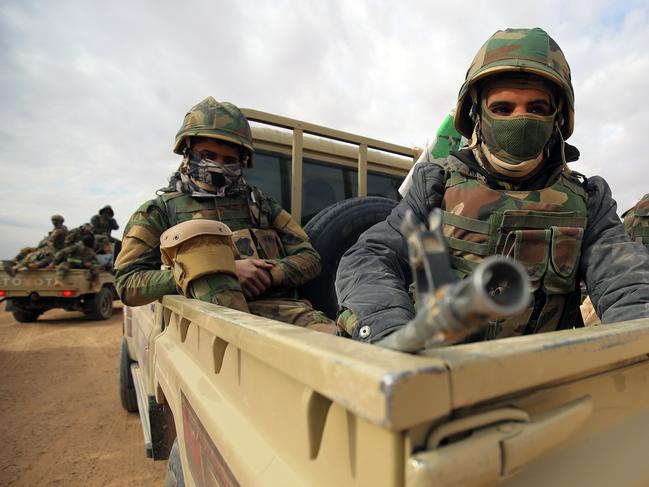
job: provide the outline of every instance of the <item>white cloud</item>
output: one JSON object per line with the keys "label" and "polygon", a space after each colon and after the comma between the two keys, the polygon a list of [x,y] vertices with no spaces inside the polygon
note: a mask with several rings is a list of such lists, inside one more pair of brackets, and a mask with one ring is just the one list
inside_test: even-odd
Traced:
{"label": "white cloud", "polygon": [[498,28],[542,26],[559,42],[571,63],[576,94],[576,129],[572,141],[581,149],[582,159],[574,168],[588,174],[600,174],[608,180],[623,210],[648,191],[641,145],[648,130],[649,102],[643,91],[649,75],[649,10],[644,2],[582,1],[569,2],[444,2],[368,0],[362,1],[190,1],[181,3],[168,1],[114,2],[7,0],[0,7],[0,161],[5,179],[0,199],[0,256],[11,256],[19,247],[38,241],[49,228],[49,215],[62,212],[69,227],[81,224],[105,204],[112,204],[122,228],[135,208],[152,196],[179,161],[170,148],[186,109],[208,95],[248,107],[269,111],[406,145],[422,145],[454,103],[470,60],[483,41]]}

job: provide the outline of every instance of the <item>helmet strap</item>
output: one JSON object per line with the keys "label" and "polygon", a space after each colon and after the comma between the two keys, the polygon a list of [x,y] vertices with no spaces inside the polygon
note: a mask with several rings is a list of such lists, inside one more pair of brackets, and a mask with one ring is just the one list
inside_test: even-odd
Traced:
{"label": "helmet strap", "polygon": [[564,166],[568,165],[567,164],[565,153],[565,143],[562,132],[561,133],[560,127],[563,123],[563,118],[560,114],[555,122],[555,130],[557,134],[558,138],[558,142],[560,145],[560,149],[561,159]]}

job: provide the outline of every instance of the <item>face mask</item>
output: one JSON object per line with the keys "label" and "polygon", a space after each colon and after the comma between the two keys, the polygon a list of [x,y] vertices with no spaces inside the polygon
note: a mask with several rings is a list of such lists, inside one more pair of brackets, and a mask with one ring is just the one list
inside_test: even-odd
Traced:
{"label": "face mask", "polygon": [[188,174],[190,178],[222,190],[238,182],[242,174],[242,168],[241,163],[217,164],[208,159],[203,158],[200,154],[194,151],[190,151],[188,165]]}
{"label": "face mask", "polygon": [[555,113],[546,116],[531,114],[512,116],[497,115],[490,111],[483,98],[480,122],[480,128],[484,143],[492,156],[509,165],[518,165],[539,158],[542,154],[553,132],[555,124]]}

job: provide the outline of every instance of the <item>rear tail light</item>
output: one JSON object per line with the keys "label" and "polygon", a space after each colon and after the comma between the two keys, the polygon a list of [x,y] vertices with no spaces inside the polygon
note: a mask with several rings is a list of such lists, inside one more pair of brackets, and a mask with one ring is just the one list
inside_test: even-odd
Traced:
{"label": "rear tail light", "polygon": [[6,291],[2,290],[0,290],[0,297],[6,297]]}
{"label": "rear tail light", "polygon": [[76,295],[76,291],[72,290],[65,290],[61,291],[61,296],[64,297],[72,297]]}

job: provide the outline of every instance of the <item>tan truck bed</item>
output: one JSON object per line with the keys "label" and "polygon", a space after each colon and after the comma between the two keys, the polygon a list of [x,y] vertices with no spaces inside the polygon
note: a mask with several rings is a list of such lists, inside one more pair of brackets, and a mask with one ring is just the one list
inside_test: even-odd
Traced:
{"label": "tan truck bed", "polygon": [[[488,486],[580,485],[607,486],[649,485],[649,465],[642,460],[649,445],[649,320],[558,332],[443,348],[420,355],[410,355],[311,331],[178,296],[166,296],[156,310],[144,306],[127,312],[131,336],[139,338],[131,344],[140,394],[151,405],[153,443],[170,446],[162,431],[177,435],[186,485]],[[157,424],[166,417],[170,424]]]}

